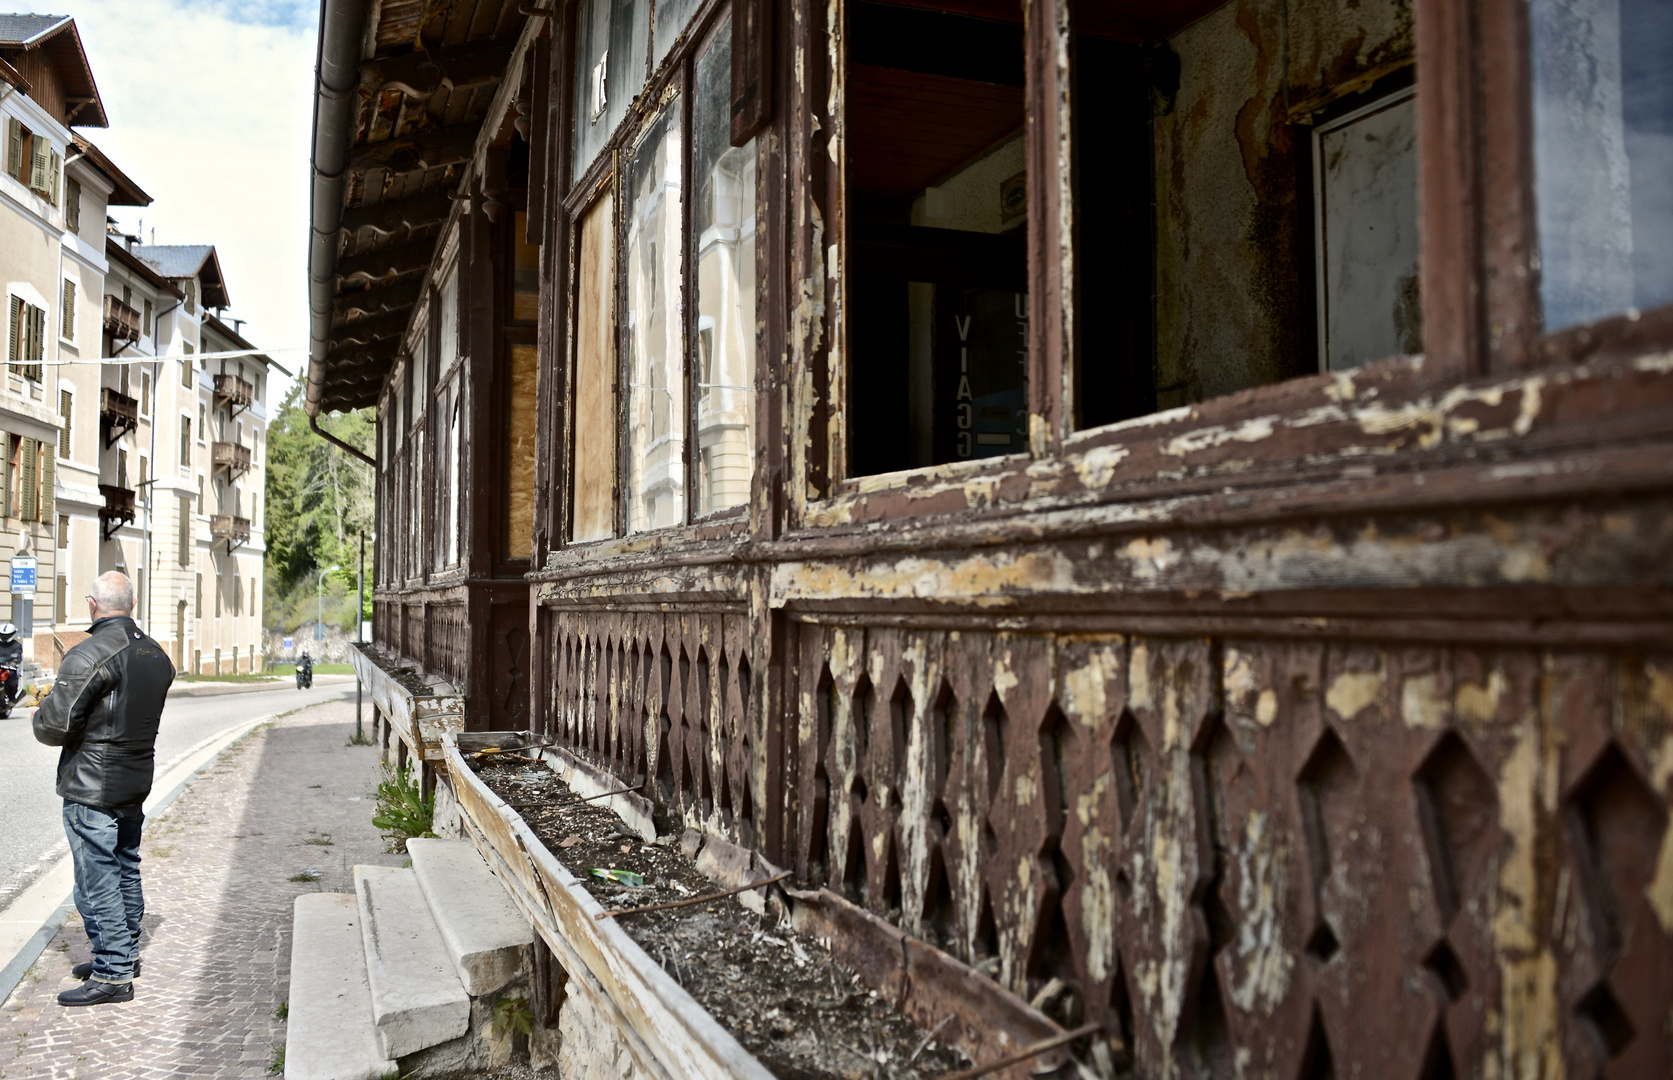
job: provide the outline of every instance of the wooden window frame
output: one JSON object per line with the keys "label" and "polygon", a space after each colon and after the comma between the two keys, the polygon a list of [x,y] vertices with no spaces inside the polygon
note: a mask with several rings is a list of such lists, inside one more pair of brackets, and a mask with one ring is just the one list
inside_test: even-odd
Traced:
{"label": "wooden window frame", "polygon": [[[1439,388],[1673,348],[1673,305],[1613,315],[1595,322],[1548,332],[1541,325],[1534,193],[1531,64],[1527,6],[1519,0],[1414,0],[1414,62],[1420,81],[1418,100],[1419,235],[1424,318],[1422,366],[1412,373],[1413,358],[1379,361],[1354,371],[1364,382],[1381,379],[1398,394],[1419,397]],[[845,422],[831,403],[845,401],[846,320],[826,314],[823,342],[797,325],[792,301],[769,310],[784,313],[793,407],[781,448],[789,498],[781,527],[796,530],[932,516],[913,492],[969,484],[1000,484],[1038,462],[1071,474],[1087,454],[1142,449],[1161,427],[1178,440],[1244,418],[1294,415],[1327,393],[1331,374],[1305,375],[1172,410],[1082,430],[1073,430],[1073,378],[1076,342],[1073,239],[1060,238],[1055,223],[1073,218],[1072,71],[1057,58],[1074,56],[1071,0],[1043,0],[1030,6],[1025,32],[1028,194],[1030,440],[1027,454],[860,477],[846,476]],[[820,136],[846,138],[840,107],[833,115],[826,102],[841,99],[845,58],[810,66],[785,111],[783,163],[790,203],[765,212],[795,221],[804,202],[823,217],[823,250],[806,224],[793,225],[783,244],[789,282],[825,280],[825,311],[841,312],[841,286],[820,273],[828,248],[836,248],[838,266],[848,265],[841,167],[829,164]],[[828,56],[821,10],[795,27],[786,47],[815,58]],[[1131,477],[1156,498],[1193,494],[1204,484],[1161,470]],[[756,534],[769,539],[781,525],[774,521]],[[1366,493],[1366,506],[1386,496]],[[760,383],[765,401],[773,383]]]}
{"label": "wooden window frame", "polygon": [[[609,362],[614,378],[615,441],[611,537],[571,541],[576,430],[566,418],[549,437],[562,446],[562,496],[549,504],[546,546],[551,549],[618,543],[632,535],[679,536],[717,528],[741,530],[750,514],[748,503],[698,515],[697,438],[695,260],[697,237],[693,236],[692,189],[693,66],[699,54],[711,47],[728,17],[747,34],[771,32],[771,6],[752,0],[701,0],[677,40],[637,94],[641,107],[629,110],[580,177],[563,184],[573,153],[573,120],[567,72],[555,85],[567,88],[551,98],[559,136],[550,141],[554,171],[542,181],[552,191],[565,193],[556,201],[559,283],[566,331],[561,346],[562,417],[574,417],[580,276],[579,223],[606,192],[615,195],[611,233],[614,250],[612,306],[616,319]],[[681,172],[681,316],[683,447],[683,520],[677,524],[629,534],[627,404],[628,369],[626,236],[628,227],[625,176],[633,151],[676,96],[680,104]],[[771,64],[771,45],[752,38],[740,49],[737,29],[733,29],[732,143],[756,140],[758,221],[764,213],[759,196],[767,153],[765,141],[756,138],[771,119],[771,80],[747,75]],[[553,39],[557,57],[573,51],[579,5],[569,5],[561,32]],[[757,266],[764,257],[764,229],[757,225]],[[757,349],[756,393],[760,395],[762,355]],[[751,489],[763,470],[758,457]],[[537,506],[536,535],[543,530]],[[758,406],[755,426],[763,422]]]}

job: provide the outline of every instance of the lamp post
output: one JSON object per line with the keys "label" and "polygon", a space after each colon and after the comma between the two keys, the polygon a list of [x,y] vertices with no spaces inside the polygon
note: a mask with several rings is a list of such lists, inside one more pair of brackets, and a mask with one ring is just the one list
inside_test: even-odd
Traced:
{"label": "lamp post", "polygon": [[[363,530],[359,535],[359,558],[357,583],[356,636],[357,645],[364,643],[364,573],[365,551],[365,534]],[[362,718],[363,696],[363,683],[359,676],[359,670],[357,665],[356,724],[356,743],[364,741]]]}
{"label": "lamp post", "polygon": [[334,564],[330,567],[320,571],[317,578],[317,611],[315,633],[315,639],[319,642],[323,660],[324,642],[323,613],[323,580],[324,576],[339,569],[339,565]]}

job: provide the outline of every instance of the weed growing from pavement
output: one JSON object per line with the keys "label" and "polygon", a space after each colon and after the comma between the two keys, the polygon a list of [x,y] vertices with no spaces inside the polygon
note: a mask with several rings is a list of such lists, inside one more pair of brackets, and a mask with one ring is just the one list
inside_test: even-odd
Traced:
{"label": "weed growing from pavement", "polygon": [[274,1047],[274,1057],[267,1069],[268,1074],[281,1075],[285,1072],[285,1049],[283,1045]]}
{"label": "weed growing from pavement", "polygon": [[288,1000],[280,1003],[275,1011],[274,1016],[275,1019],[282,1022],[288,1020]]}
{"label": "weed growing from pavement", "polygon": [[373,740],[362,732],[358,732],[348,739],[345,745],[350,747],[359,746],[373,746],[377,744]]}
{"label": "weed growing from pavement", "polygon": [[527,998],[521,996],[500,999],[493,1008],[492,1029],[495,1038],[501,1038],[509,1031],[526,1036],[531,1035],[533,1015],[527,1005]]}
{"label": "weed growing from pavement", "polygon": [[321,836],[305,838],[302,843],[306,845],[321,846],[333,846],[334,842],[329,834]]}
{"label": "weed growing from pavement", "polygon": [[422,796],[420,786],[407,767],[393,768],[386,764],[383,768],[385,779],[378,785],[375,812],[371,823],[381,831],[388,842],[388,853],[402,853],[407,839],[418,837],[434,838],[433,829],[434,796]]}

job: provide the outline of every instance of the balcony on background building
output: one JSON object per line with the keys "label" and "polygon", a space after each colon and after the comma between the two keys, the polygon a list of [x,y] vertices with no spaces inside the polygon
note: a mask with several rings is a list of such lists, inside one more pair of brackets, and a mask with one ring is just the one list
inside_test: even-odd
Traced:
{"label": "balcony on background building", "polygon": [[211,536],[217,540],[232,540],[240,543],[249,541],[251,533],[251,523],[248,518],[226,515],[212,515],[211,520]]}
{"label": "balcony on background building", "polygon": [[113,295],[107,294],[104,298],[104,310],[103,321],[104,331],[115,341],[137,342],[142,334],[141,316],[139,312]]}
{"label": "balcony on background building", "polygon": [[108,540],[116,529],[135,520],[136,495],[132,489],[116,485],[100,484],[98,487],[103,503],[98,512],[104,540]]}
{"label": "balcony on background building", "polygon": [[215,441],[213,445],[213,454],[212,459],[214,466],[227,468],[231,473],[236,474],[248,471],[253,463],[250,448],[238,443],[221,441]]}
{"label": "balcony on background building", "polygon": [[236,409],[249,407],[254,402],[254,387],[250,382],[232,375],[219,374],[214,376],[214,393],[219,401],[224,401]]}
{"label": "balcony on background building", "polygon": [[110,387],[100,387],[100,419],[105,428],[105,445],[108,450],[124,432],[137,430],[138,404],[136,400]]}

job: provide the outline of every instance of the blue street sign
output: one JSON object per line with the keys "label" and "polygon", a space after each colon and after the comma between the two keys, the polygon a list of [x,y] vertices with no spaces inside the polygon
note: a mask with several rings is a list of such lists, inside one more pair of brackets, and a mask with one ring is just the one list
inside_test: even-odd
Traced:
{"label": "blue street sign", "polygon": [[32,596],[36,592],[37,570],[37,561],[35,557],[19,555],[12,558],[11,565],[11,580],[10,593]]}

